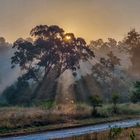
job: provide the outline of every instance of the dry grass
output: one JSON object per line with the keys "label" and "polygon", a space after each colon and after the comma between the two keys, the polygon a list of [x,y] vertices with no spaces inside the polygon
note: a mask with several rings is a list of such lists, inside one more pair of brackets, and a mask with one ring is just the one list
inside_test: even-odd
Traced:
{"label": "dry grass", "polygon": [[[14,128],[21,127],[19,128],[30,126],[34,126],[50,124],[65,122],[68,122],[70,119],[70,121],[74,119],[81,119],[89,117],[91,117],[92,109],[92,107],[82,103],[78,103],[78,104],[71,106],[57,106],[54,108],[49,110],[45,110],[41,108],[35,107],[26,108],[22,107],[6,107],[0,108],[0,128]],[[119,114],[120,115],[139,115],[140,113],[140,104],[120,104],[119,106],[118,104]],[[102,116],[109,117],[113,116],[111,110],[111,105],[103,105],[103,107],[99,108],[98,111],[101,115]]]}
{"label": "dry grass", "polygon": [[[109,131],[104,131],[106,132],[96,133],[90,134],[82,136],[69,138],[61,139],[62,140],[110,140],[109,137]],[[130,128],[128,129],[123,129],[122,133],[116,138],[111,140],[131,140],[130,138],[130,134],[131,134],[133,130],[136,136],[136,139],[134,140],[140,140],[140,128]],[[58,138],[57,140],[59,140]]]}
{"label": "dry grass", "polygon": [[13,107],[9,108],[0,108],[0,126],[1,130],[3,128],[22,128],[30,126],[36,126],[46,124],[52,123],[56,123],[58,121],[62,121],[61,117],[60,117],[57,115],[52,114],[50,111],[46,111],[38,108],[26,108],[16,107]]}
{"label": "dry grass", "polygon": [[[59,128],[63,126],[69,127],[74,126],[88,125],[93,124],[106,122],[124,119],[134,118],[138,116],[140,112],[140,108],[139,104],[121,104],[119,105],[120,111],[121,113],[117,115],[112,115],[111,112],[111,105],[102,105],[104,106],[100,108],[99,107],[98,112],[103,115],[100,116],[106,116],[101,118],[102,117],[98,118],[91,117],[92,107],[82,103],[77,103],[79,104],[74,105],[69,108],[68,106],[57,106],[54,108],[47,110],[37,107],[23,108],[25,107],[6,107],[0,108],[0,135],[6,133],[12,132],[16,130],[17,129],[23,130],[32,131],[36,130],[40,130],[42,128],[46,130],[47,129],[53,124],[52,128],[57,129],[55,128]],[[31,130],[27,129],[30,128]],[[53,126],[56,125],[56,127]]]}
{"label": "dry grass", "polygon": [[64,111],[64,108],[61,108],[57,106],[56,107],[49,110],[41,109],[43,108],[33,107],[28,108],[20,107],[6,107],[0,108],[0,132],[4,130],[2,129],[6,129],[23,128],[35,126],[41,126],[50,124],[54,124],[67,122],[71,121],[75,119],[81,119],[86,117],[91,116],[91,111],[89,107],[85,105],[77,105],[76,108],[71,108],[71,110],[66,106],[65,105],[65,109],[68,112]]}
{"label": "dry grass", "polygon": [[90,106],[84,103],[78,103],[76,106],[76,112],[77,116],[86,117],[90,117],[92,114],[92,109],[94,109]]}
{"label": "dry grass", "polygon": [[131,103],[126,103],[128,104],[121,104],[118,106],[120,110],[120,113],[125,114],[123,113],[128,114],[132,114],[130,115],[135,114],[139,114],[140,116],[140,103],[135,104]]}
{"label": "dry grass", "polygon": [[[139,103],[135,104],[131,103],[126,103],[124,104],[120,104],[116,105],[118,106],[118,114],[121,115],[125,114],[126,115],[140,115],[140,104]],[[105,116],[106,117],[115,115],[117,114],[113,114],[112,107],[114,105],[110,104],[106,104],[104,105],[100,108],[98,108],[98,111],[101,116]]]}

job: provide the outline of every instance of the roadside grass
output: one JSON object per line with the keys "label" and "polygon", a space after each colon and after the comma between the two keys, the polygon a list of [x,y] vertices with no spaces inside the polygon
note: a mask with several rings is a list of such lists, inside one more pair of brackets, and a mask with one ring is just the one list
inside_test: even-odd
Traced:
{"label": "roadside grass", "polygon": [[139,114],[140,116],[140,103],[135,104],[129,103],[125,104],[121,104],[118,106],[120,111],[120,114],[131,114],[131,115],[135,114]]}
{"label": "roadside grass", "polygon": [[3,128],[7,129],[10,128],[10,129],[17,128],[21,128],[33,126],[38,126],[40,125],[60,122],[64,122],[64,118],[58,115],[54,114],[49,110],[46,110],[48,111],[35,107],[26,108],[18,107],[6,107],[4,108],[0,108],[0,129]]}
{"label": "roadside grass", "polygon": [[[117,105],[118,111],[118,115],[125,115],[123,114],[128,115],[140,115],[140,103],[135,104],[131,103],[121,103],[123,104],[119,104]],[[114,105],[111,104],[104,104],[102,107],[98,108],[98,112],[100,115],[105,117],[112,116],[116,115],[117,114],[113,114],[112,106]]]}
{"label": "roadside grass", "polygon": [[0,110],[0,136],[9,134],[24,133],[30,133],[40,131],[51,130],[56,129],[60,129],[64,128],[81,126],[95,124],[121,120],[127,119],[140,118],[140,104],[134,104],[130,103],[124,104],[118,104],[118,108],[119,112],[118,114],[113,114],[112,111],[112,104],[105,104],[101,107],[98,108],[98,112],[100,115],[100,117],[97,117],[91,116],[92,112],[92,107],[86,104],[82,103],[77,103],[76,106],[76,111],[73,113],[69,114],[65,114],[58,112],[60,111],[53,110],[55,105],[51,102],[47,103],[43,103],[43,105],[36,107],[37,106],[31,107],[17,107],[19,106],[11,107],[1,107]]}
{"label": "roadside grass", "polygon": [[80,119],[84,118],[91,117],[92,113],[92,107],[84,103],[80,103],[80,102],[76,104],[76,113],[74,113],[78,115],[75,116],[78,116],[76,117]]}

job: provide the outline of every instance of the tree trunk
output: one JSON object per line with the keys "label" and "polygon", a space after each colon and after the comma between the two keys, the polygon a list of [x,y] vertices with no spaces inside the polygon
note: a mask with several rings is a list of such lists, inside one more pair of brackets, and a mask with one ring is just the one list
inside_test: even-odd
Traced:
{"label": "tree trunk", "polygon": [[46,100],[54,100],[55,97],[57,84],[56,79],[58,77],[59,73],[56,67],[55,66],[52,70],[51,67],[49,67],[46,72],[41,82],[38,83],[40,84],[38,84],[32,97],[33,102],[35,99],[35,101]]}

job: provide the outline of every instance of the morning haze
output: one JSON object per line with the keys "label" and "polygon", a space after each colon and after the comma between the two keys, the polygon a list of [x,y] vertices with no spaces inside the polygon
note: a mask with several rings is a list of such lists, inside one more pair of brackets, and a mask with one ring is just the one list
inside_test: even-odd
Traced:
{"label": "morning haze", "polygon": [[4,36],[7,40],[11,42],[15,41],[19,37],[28,37],[30,29],[36,25],[41,24],[47,24],[49,25],[54,24],[59,25],[64,28],[68,32],[73,32],[78,36],[82,36],[88,41],[93,39],[102,38],[107,39],[105,38],[112,37],[118,39],[123,38],[127,31],[135,27],[138,31],[140,27],[140,18],[138,18],[138,13],[140,13],[140,0],[115,0],[117,1],[111,0],[0,0],[0,20],[1,18],[0,27],[0,36]]}
{"label": "morning haze", "polygon": [[79,140],[136,140],[140,140],[140,20],[139,16],[140,10],[140,0],[0,0],[0,140],[44,140],[48,139]]}

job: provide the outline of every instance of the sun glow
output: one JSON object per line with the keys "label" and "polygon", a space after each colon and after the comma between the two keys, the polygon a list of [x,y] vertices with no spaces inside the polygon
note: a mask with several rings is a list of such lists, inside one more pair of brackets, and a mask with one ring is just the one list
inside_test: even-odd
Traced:
{"label": "sun glow", "polygon": [[71,37],[67,35],[65,38],[67,40],[71,40]]}
{"label": "sun glow", "polygon": [[67,42],[71,42],[72,38],[70,35],[65,35],[64,39],[66,43]]}

